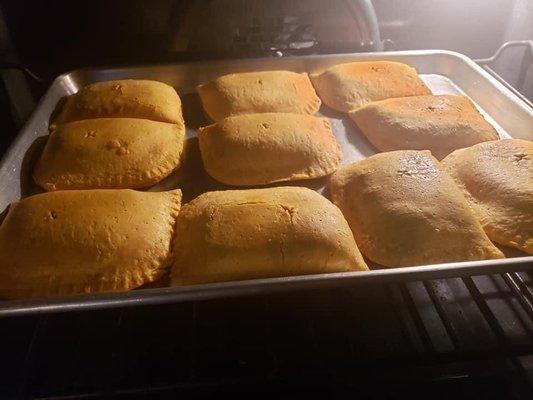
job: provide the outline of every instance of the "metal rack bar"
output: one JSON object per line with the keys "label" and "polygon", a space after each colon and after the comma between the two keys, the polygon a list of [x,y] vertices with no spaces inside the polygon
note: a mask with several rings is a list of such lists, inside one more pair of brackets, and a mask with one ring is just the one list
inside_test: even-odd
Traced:
{"label": "metal rack bar", "polygon": [[[513,327],[520,327],[523,335],[527,336],[527,341],[530,342],[533,338],[533,321],[531,320],[522,306],[519,299],[505,281],[501,275],[488,275],[487,277],[498,291],[505,291],[501,293],[501,298],[504,302],[506,310],[498,310],[497,314],[504,313],[502,316],[506,317],[508,321],[513,323]],[[487,296],[484,296],[485,300],[488,302]],[[512,313],[512,318],[507,318],[511,315]],[[479,278],[473,280],[475,281],[479,280]]]}
{"label": "metal rack bar", "polygon": [[450,320],[447,316],[445,311],[428,281],[423,282],[425,288],[428,293],[435,308],[442,322],[451,341],[453,345],[456,350],[460,348],[460,341],[458,337],[457,333],[452,324]]}
{"label": "metal rack bar", "polygon": [[356,26],[359,28],[362,44],[367,45],[374,51],[383,51],[383,43],[381,40],[377,16],[371,0],[359,0],[361,1],[345,0],[349,11],[357,22]]}
{"label": "metal rack bar", "polygon": [[518,273],[514,272],[510,273],[509,273],[512,277],[513,279],[520,287],[525,296],[527,296],[530,301],[533,302],[533,293],[529,287],[524,281],[522,277]]}
{"label": "metal rack bar", "polygon": [[[463,346],[462,341],[459,337],[459,334],[451,322],[452,315],[448,315],[448,311],[443,306],[438,296],[429,282],[423,282],[425,288],[446,330],[448,336],[455,348],[449,353],[436,354],[431,336],[426,327],[415,303],[412,297],[404,284],[398,286],[404,286],[400,289],[404,301],[416,329],[416,332],[421,339],[428,353],[439,357],[447,354],[451,356],[456,353],[455,357],[463,357],[468,353],[470,357],[477,358],[477,352],[467,346]],[[476,305],[479,312],[493,333],[497,343],[499,343],[498,347],[491,346],[486,349],[480,349],[480,351],[487,351],[495,356],[502,357],[514,357],[529,351],[531,345],[515,343],[508,337],[497,316],[490,308],[485,297],[478,288],[476,284],[471,277],[465,277],[462,280],[472,299]],[[520,301],[522,296],[520,292],[511,292]],[[463,319],[464,324],[469,322],[463,318]]]}
{"label": "metal rack bar", "polygon": [[410,314],[418,333],[424,347],[425,352],[430,354],[435,353],[435,349],[429,334],[424,324],[420,315],[417,310],[416,305],[412,297],[407,288],[406,284],[403,283],[398,285],[401,294]]}
{"label": "metal rack bar", "polygon": [[[528,70],[533,64],[533,40],[522,40],[520,41],[509,41],[502,44],[490,58],[476,59],[473,60],[484,68],[484,69],[529,106],[533,108],[533,103],[519,92],[521,91],[525,82]],[[497,62],[507,49],[512,48],[519,48],[524,47],[524,53],[521,62],[519,77],[517,81],[517,88],[511,85],[504,79],[493,69],[492,65]]]}
{"label": "metal rack bar", "polygon": [[[471,277],[464,277],[463,281],[471,293],[477,305],[485,318],[490,325],[500,345],[507,351],[504,352],[508,354],[508,350],[511,345],[510,341],[500,323],[488,305],[475,283]],[[515,370],[519,372],[521,383],[531,391],[532,387],[527,376],[527,374],[522,365],[518,360],[516,356],[508,356],[508,358]]]}
{"label": "metal rack bar", "polygon": [[505,332],[492,311],[483,297],[483,296],[474,282],[471,277],[466,277],[462,279],[465,285],[471,294],[473,299],[480,310],[485,319],[488,323],[495,334],[496,338],[502,345],[506,345],[506,337]]}
{"label": "metal rack bar", "polygon": [[417,354],[423,354],[425,349],[427,351],[418,332],[412,317],[408,310],[398,284],[390,284],[386,286],[389,303],[393,310],[400,324],[404,339],[411,345],[411,349]]}
{"label": "metal rack bar", "polygon": [[533,320],[533,302],[528,298],[526,293],[532,294],[528,289],[525,293],[519,284],[515,281],[515,277],[508,273],[500,274],[505,282],[513,292],[521,304],[528,316]]}
{"label": "metal rack bar", "polygon": [[31,314],[100,309],[120,307],[139,306],[212,299],[223,297],[227,298],[308,289],[338,288],[372,284],[411,281],[481,275],[512,271],[523,271],[533,268],[531,257],[517,257],[505,259],[461,262],[452,264],[439,264],[424,266],[398,268],[393,271],[389,269],[378,269],[361,272],[350,272],[250,280],[251,281],[225,282],[190,286],[148,289],[119,293],[101,293],[63,298],[54,298],[0,302],[0,317]]}

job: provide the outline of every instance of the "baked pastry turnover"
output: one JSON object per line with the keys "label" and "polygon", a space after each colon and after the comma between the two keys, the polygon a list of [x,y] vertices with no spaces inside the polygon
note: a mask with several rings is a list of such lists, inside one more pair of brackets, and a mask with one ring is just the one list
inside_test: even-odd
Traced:
{"label": "baked pastry turnover", "polygon": [[468,148],[455,151],[442,161],[443,166],[455,180],[464,193],[470,204],[479,217],[482,225],[490,239],[500,244],[513,247],[533,255],[533,142],[519,139],[507,139],[478,144]]}
{"label": "baked pastry turnover", "polygon": [[378,154],[341,168],[332,176],[330,190],[334,202],[343,212],[351,227],[361,252],[372,261],[388,267],[398,267],[447,262],[502,258],[503,254],[491,243],[463,195],[450,176],[440,168],[438,161],[427,151],[397,151]]}
{"label": "baked pastry turnover", "polygon": [[96,118],[114,117],[139,118],[184,125],[183,120],[180,99],[174,88],[162,82],[147,80],[113,80],[86,85],[77,93],[66,98],[63,104],[59,106],[50,124],[51,128],[55,125],[78,120]]}
{"label": "baked pastry turnover", "polygon": [[170,246],[174,230],[174,224],[180,207],[181,191],[159,192],[140,192],[129,190],[88,190],[84,191],[58,191],[31,196],[12,204],[7,215],[0,228],[0,297],[9,299],[79,294],[103,291],[126,291],[160,278],[170,263]]}
{"label": "baked pastry turnover", "polygon": [[104,118],[77,121],[59,125],[51,133],[42,154],[35,167],[34,178],[37,183],[47,190],[105,188],[135,188],[146,187],[157,183],[179,167],[184,144],[185,130],[183,124],[173,124],[133,118]]}
{"label": "baked pastry turnover", "polygon": [[382,151],[402,150],[406,149],[421,150],[430,150],[437,159],[441,159],[456,149],[470,146],[485,141],[497,140],[499,136],[494,127],[487,122],[466,96],[443,95],[427,96],[417,96],[394,98],[373,102],[350,112],[350,117],[355,121],[362,132],[375,147]]}
{"label": "baked pastry turnover", "polygon": [[197,87],[205,112],[214,121],[219,121],[226,117],[242,114],[276,112],[295,113],[313,115],[320,109],[321,101],[317,96],[307,74],[287,71],[262,71],[260,72],[237,73],[222,76],[211,82]]}
{"label": "baked pastry turnover", "polygon": [[387,61],[371,61],[369,62],[354,62],[336,65],[319,74],[312,74],[310,77],[317,92],[323,102],[330,107],[338,111],[347,112],[358,108],[370,102],[389,98],[432,94],[419,77],[415,69],[403,63]]}
{"label": "baked pastry turnover", "polygon": [[184,206],[178,218],[176,238],[174,248],[174,261],[171,273],[172,285],[179,285],[296,275],[366,270],[366,266],[358,250],[348,225],[339,209],[318,193],[304,187],[277,187],[277,188],[207,192]]}
{"label": "baked pastry turnover", "polygon": [[305,115],[284,113],[266,113],[264,114],[250,114],[228,117],[213,125],[199,129],[198,133],[200,150],[205,168],[210,175],[219,181],[231,185],[258,185],[276,182],[315,178],[330,174],[337,169],[342,159],[342,152],[332,132],[329,119]]}

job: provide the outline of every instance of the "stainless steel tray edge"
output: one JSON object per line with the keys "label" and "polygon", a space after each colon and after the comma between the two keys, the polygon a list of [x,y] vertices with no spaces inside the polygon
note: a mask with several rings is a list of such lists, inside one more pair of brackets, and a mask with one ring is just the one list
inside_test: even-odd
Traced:
{"label": "stainless steel tray edge", "polygon": [[203,300],[268,294],[287,291],[329,288],[355,287],[365,284],[376,284],[444,278],[488,275],[517,271],[528,271],[533,269],[533,257],[519,257],[515,258],[452,263],[390,269],[381,269],[368,271],[295,276],[186,286],[136,290],[118,293],[100,293],[59,298],[11,301],[0,303],[0,318],[4,317],[109,308],[139,306]]}

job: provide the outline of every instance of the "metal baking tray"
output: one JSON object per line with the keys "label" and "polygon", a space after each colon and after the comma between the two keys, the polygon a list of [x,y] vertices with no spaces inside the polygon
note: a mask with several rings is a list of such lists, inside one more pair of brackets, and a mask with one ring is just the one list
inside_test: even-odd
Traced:
{"label": "metal baking tray", "polygon": [[[533,139],[533,108],[466,56],[454,52],[435,50],[394,52],[324,55],[203,62],[104,69],[80,69],[57,77],[0,163],[0,210],[21,198],[41,191],[30,178],[33,165],[43,147],[48,131],[48,120],[56,105],[63,96],[75,93],[83,86],[94,82],[115,79],[140,78],[158,80],[169,84],[176,88],[182,100],[187,132],[186,150],[183,166],[175,173],[149,190],[165,190],[177,187],[182,188],[185,202],[206,191],[230,188],[213,180],[204,171],[199,153],[195,129],[209,123],[203,112],[194,86],[227,73],[266,70],[288,70],[313,73],[342,62],[369,60],[389,60],[403,62],[415,67],[434,94],[467,94],[490,123],[494,125],[501,137]],[[277,291],[351,285],[478,275],[527,270],[533,267],[533,257],[517,251],[503,249],[509,258],[502,260],[475,261],[390,269],[377,269],[369,271],[298,276],[209,284],[181,287],[161,287],[141,288],[127,293],[106,293],[47,299],[0,302],[0,316],[86,309],[104,308],[163,303],[264,293]],[[346,116],[323,106],[319,113],[331,119],[333,130],[343,150],[345,164],[371,155],[377,152]],[[290,184],[307,186],[321,192],[324,188],[327,178],[300,182]]]}

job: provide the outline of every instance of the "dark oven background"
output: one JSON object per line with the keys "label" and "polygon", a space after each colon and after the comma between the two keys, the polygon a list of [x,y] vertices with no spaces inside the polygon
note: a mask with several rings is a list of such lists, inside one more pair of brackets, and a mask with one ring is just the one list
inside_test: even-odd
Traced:
{"label": "dark oven background", "polygon": [[[345,392],[365,398],[402,398],[406,397],[507,399],[531,399],[533,378],[533,314],[530,276],[523,273],[383,285],[352,289],[300,292],[159,306],[0,319],[1,353],[0,398],[164,398],[181,394],[207,398],[224,393],[292,398],[305,396],[336,396]],[[4,152],[52,80],[62,72],[82,67],[174,62],[205,59],[433,48],[456,50],[475,58],[488,58],[505,41],[533,38],[533,4],[526,0],[372,1],[374,14],[367,15],[369,2],[306,0],[295,1],[209,0],[83,1],[1,1],[0,30],[0,153]],[[524,49],[511,49],[494,64],[494,69],[528,98],[533,99],[533,72],[521,69]]]}

